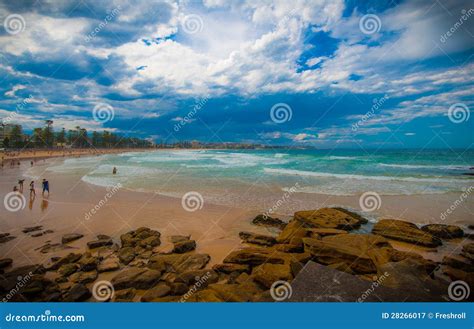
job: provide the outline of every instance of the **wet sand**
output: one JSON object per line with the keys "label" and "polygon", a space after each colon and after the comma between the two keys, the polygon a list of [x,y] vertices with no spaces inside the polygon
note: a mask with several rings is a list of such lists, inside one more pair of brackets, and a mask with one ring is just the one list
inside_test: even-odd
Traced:
{"label": "wet sand", "polygon": [[[103,200],[110,190],[83,182],[80,175],[51,173],[46,171],[47,166],[60,164],[63,160],[61,157],[38,162],[35,166],[35,171],[41,173],[39,177],[48,179],[50,183],[51,195],[45,198],[41,197],[40,181],[36,181],[37,197],[32,202],[28,196],[28,177],[25,181],[24,194],[26,202],[24,209],[15,212],[7,211],[4,206],[0,207],[0,233],[9,233],[17,238],[0,245],[1,258],[14,258],[14,266],[42,263],[46,263],[52,256],[62,256],[72,251],[83,252],[86,242],[93,240],[97,234],[107,234],[119,243],[121,234],[142,226],[161,231],[163,243],[171,235],[191,235],[198,245],[197,252],[208,253],[211,257],[210,265],[221,262],[228,253],[242,245],[238,236],[238,231],[252,231],[258,233],[271,234],[268,229],[252,225],[251,221],[256,214],[264,212],[265,208],[259,209],[249,208],[243,203],[233,207],[211,204],[205,201],[202,209],[192,212],[184,210],[181,204],[181,199],[163,196],[155,193],[137,192],[121,189],[106,201],[94,215],[90,216],[85,215]],[[452,205],[455,200],[459,198],[458,194],[407,196],[384,196],[381,208],[371,214],[378,217],[390,217],[408,220],[419,224],[432,223],[456,224],[464,227],[474,223],[472,196],[462,203],[442,222],[439,215]],[[299,194],[289,201],[296,210],[304,210],[297,207],[301,201],[309,197],[314,209],[326,206],[336,205],[359,209],[359,197],[341,197],[311,194]],[[5,196],[31,166],[25,163],[19,167],[2,169],[0,180],[0,192],[3,200]],[[59,243],[63,235],[68,233],[82,233],[84,237],[69,244],[73,248],[43,254],[36,249],[48,242]],[[44,230],[55,231],[39,237],[33,237],[20,231],[25,227],[42,225]],[[165,242],[162,248],[168,247]]]}

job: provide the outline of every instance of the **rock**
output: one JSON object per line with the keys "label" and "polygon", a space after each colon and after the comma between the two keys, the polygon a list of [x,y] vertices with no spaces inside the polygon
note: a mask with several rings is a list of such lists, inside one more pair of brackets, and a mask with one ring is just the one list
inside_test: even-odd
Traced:
{"label": "rock", "polygon": [[415,224],[408,222],[399,220],[387,219],[382,219],[373,226],[372,233],[375,234],[380,235],[390,239],[401,241],[418,245],[426,247],[436,247],[442,244],[440,239],[418,228]]}
{"label": "rock", "polygon": [[299,244],[294,245],[292,244],[279,244],[275,246],[275,248],[276,250],[287,253],[299,253],[304,251],[304,247],[302,243],[301,245]]}
{"label": "rock", "polygon": [[3,258],[5,259],[0,259],[0,269],[3,269],[9,266],[13,263],[13,260],[10,258]]}
{"label": "rock", "polygon": [[185,294],[188,290],[188,286],[186,284],[179,282],[175,282],[177,283],[170,283],[169,285],[171,289],[170,295],[178,295],[180,296]]}
{"label": "rock", "polygon": [[253,224],[262,226],[266,226],[275,227],[281,229],[283,229],[286,225],[286,223],[281,220],[277,218],[274,218],[261,214],[255,217],[252,221]]}
{"label": "rock", "polygon": [[139,242],[139,245],[143,247],[155,247],[160,245],[161,243],[159,236],[151,236],[149,237],[144,239]]}
{"label": "rock", "polygon": [[263,290],[250,280],[242,284],[213,284],[209,285],[208,290],[212,291],[216,294],[215,296],[219,299],[223,301],[230,302],[247,302],[256,301],[257,297]]}
{"label": "rock", "polygon": [[135,257],[135,249],[132,247],[122,247],[118,252],[118,257],[120,261],[121,262],[126,265],[128,265]]}
{"label": "rock", "polygon": [[92,255],[88,252],[84,254],[78,262],[81,271],[91,271],[96,269],[99,261],[98,258],[91,256]]}
{"label": "rock", "polygon": [[466,282],[469,286],[470,287],[474,287],[474,273],[472,272],[466,272],[459,269],[457,269],[450,267],[444,267],[443,269],[443,273],[447,275],[451,280],[455,281],[460,280]]}
{"label": "rock", "polygon": [[54,243],[52,244],[48,242],[42,246],[34,250],[38,250],[42,253],[46,253],[60,251],[68,249],[73,249],[70,246],[59,243]]}
{"label": "rock", "polygon": [[190,291],[180,298],[179,299],[180,302],[221,302],[225,301],[216,291],[209,289],[204,289],[206,290],[196,291]]}
{"label": "rock", "polygon": [[288,264],[270,264],[266,263],[256,267],[253,269],[251,277],[253,278],[253,280],[269,290],[273,283],[279,280],[289,281],[293,278],[290,265]]}
{"label": "rock", "polygon": [[296,212],[294,215],[294,219],[302,223],[304,227],[311,228],[329,228],[346,230],[350,230],[358,228],[363,224],[367,222],[367,220],[356,214],[340,208],[322,208],[317,210],[303,211]]}
{"label": "rock", "polygon": [[118,259],[114,258],[108,258],[104,260],[97,266],[97,269],[99,273],[113,271],[118,270],[120,267]]}
{"label": "rock", "polygon": [[42,230],[43,227],[41,226],[35,226],[31,227],[27,227],[22,230],[23,233],[29,233]]}
{"label": "rock", "polygon": [[71,234],[67,234],[63,235],[62,239],[62,243],[65,244],[79,239],[83,237],[85,235],[76,233],[69,233]]}
{"label": "rock", "polygon": [[283,264],[284,260],[280,257],[275,257],[273,250],[266,248],[244,248],[246,249],[237,250],[230,253],[223,261],[223,263],[248,264],[246,265],[254,266],[259,265],[264,263],[268,263]]}
{"label": "rock", "polygon": [[392,248],[387,240],[379,236],[367,234],[342,234],[340,235],[328,236],[320,240],[308,238],[303,239],[305,246],[305,251],[310,252],[315,261],[326,265],[344,263],[353,272],[358,274],[377,273],[377,268],[376,264],[382,262],[386,262],[390,260],[390,256],[389,252]]}
{"label": "rock", "polygon": [[432,235],[442,239],[449,239],[460,238],[464,236],[464,232],[460,227],[452,225],[436,224],[431,224],[423,226],[420,229],[431,234]]}
{"label": "rock", "polygon": [[161,244],[160,237],[161,236],[160,232],[144,227],[141,227],[133,231],[128,232],[120,236],[122,247],[136,247],[138,244],[144,247],[149,246],[157,246]]}
{"label": "rock", "polygon": [[53,271],[57,270],[61,266],[65,264],[68,264],[76,262],[82,257],[82,255],[77,253],[69,253],[69,254],[56,260],[50,265],[46,267],[47,272],[48,271]]}
{"label": "rock", "polygon": [[114,292],[113,302],[132,302],[136,294],[136,289],[132,288],[128,288],[128,289],[119,290]]}
{"label": "rock", "polygon": [[107,235],[103,234],[99,234],[95,237],[99,240],[106,240],[111,239],[111,237]]}
{"label": "rock", "polygon": [[146,291],[144,295],[139,299],[143,302],[149,302],[154,300],[157,298],[163,297],[167,295],[171,292],[171,288],[165,283],[164,282],[160,282],[159,284],[154,287]]}
{"label": "rock", "polygon": [[87,247],[88,245],[89,249],[94,249],[99,247],[112,245],[113,243],[112,239],[108,238],[109,239],[100,239],[92,241],[87,242]]}
{"label": "rock", "polygon": [[11,236],[10,233],[1,233],[0,236],[0,243],[5,243],[12,240],[16,238],[15,236]]}
{"label": "rock", "polygon": [[316,238],[328,236],[332,235],[343,234],[347,234],[348,232],[344,230],[327,228],[310,228],[312,229],[307,229],[308,235],[309,237]]}
{"label": "rock", "polygon": [[228,274],[235,272],[241,273],[243,272],[250,273],[250,268],[248,265],[227,263],[228,264],[217,264],[213,266],[213,270],[217,271],[216,272]]}
{"label": "rock", "polygon": [[164,272],[168,272],[181,273],[190,270],[196,270],[204,268],[209,261],[210,260],[210,256],[206,254],[172,254],[170,255],[157,255],[150,258],[148,265],[148,267],[152,269],[156,269]]}
{"label": "rock", "polygon": [[75,284],[65,295],[63,300],[66,302],[77,302],[84,301],[91,297],[91,293],[90,292],[85,285],[81,284]]}
{"label": "rock", "polygon": [[169,241],[174,244],[175,243],[189,241],[190,239],[190,235],[186,236],[180,235],[174,235],[169,237]]}
{"label": "rock", "polygon": [[[402,263],[387,263],[387,268],[384,276],[378,276],[376,281],[370,282],[357,277],[310,261],[305,266],[294,279],[291,283],[291,294],[286,294],[290,298],[283,301],[298,302],[391,302],[411,301],[415,302],[430,301],[445,301],[442,295],[447,292],[447,286],[443,285],[438,285],[432,280],[425,282],[420,279],[417,275],[413,275],[409,266]],[[391,277],[404,279],[406,284],[397,289],[384,286]],[[393,271],[389,270],[393,267]]]}
{"label": "rock", "polygon": [[78,270],[79,267],[76,264],[72,263],[70,264],[65,264],[61,266],[58,270],[58,273],[62,276],[66,277],[74,273]]}
{"label": "rock", "polygon": [[205,287],[209,284],[218,282],[219,276],[214,270],[202,269],[204,270],[197,270],[187,271],[183,273],[178,275],[178,280],[184,283],[189,286],[192,285],[196,285],[197,288],[201,288]]}
{"label": "rock", "polygon": [[196,244],[195,240],[187,240],[189,241],[184,241],[175,243],[172,252],[175,253],[185,253],[196,249]]}
{"label": "rock", "polygon": [[93,270],[94,271],[82,272],[83,271],[74,273],[68,278],[73,282],[76,283],[88,283],[92,282],[96,280],[98,275],[97,271]]}
{"label": "rock", "polygon": [[467,243],[469,244],[465,244],[462,249],[461,255],[468,259],[472,262],[474,262],[474,243]]}
{"label": "rock", "polygon": [[277,243],[276,239],[274,237],[248,232],[239,232],[239,237],[246,243],[261,245],[266,246],[271,246]]}
{"label": "rock", "polygon": [[43,236],[44,233],[42,232],[36,232],[38,233],[34,233],[29,236],[33,237],[38,237]]}
{"label": "rock", "polygon": [[148,289],[154,286],[159,280],[163,272],[161,271],[143,268],[131,267],[132,268],[127,268],[121,271],[115,276],[113,277],[111,281],[114,287],[114,289],[118,290],[128,288],[144,289]]}
{"label": "rock", "polygon": [[296,238],[296,245],[302,245],[302,238],[306,237],[307,233],[307,232],[304,228],[302,223],[298,221],[294,220],[292,220],[287,224],[283,230],[278,236],[276,239],[278,243],[289,243],[292,238],[294,242]]}
{"label": "rock", "polygon": [[468,272],[474,272],[474,266],[472,262],[468,259],[462,256],[454,255],[450,255],[452,256],[445,256],[442,261],[442,264],[449,266],[456,269],[462,270]]}

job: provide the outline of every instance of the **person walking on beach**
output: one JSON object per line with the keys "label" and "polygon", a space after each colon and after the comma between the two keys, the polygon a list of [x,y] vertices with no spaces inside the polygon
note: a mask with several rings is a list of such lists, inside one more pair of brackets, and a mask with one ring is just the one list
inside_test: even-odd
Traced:
{"label": "person walking on beach", "polygon": [[34,183],[34,181],[31,181],[30,184],[30,199],[33,195],[34,198],[36,195]]}
{"label": "person walking on beach", "polygon": [[19,192],[17,186],[15,185],[13,189],[13,193],[14,192],[18,193]]}
{"label": "person walking on beach", "polygon": [[20,193],[23,193],[23,187],[24,179],[20,180],[18,180],[19,188]]}
{"label": "person walking on beach", "polygon": [[117,173],[117,169],[115,166],[113,169],[113,174],[115,175]]}
{"label": "person walking on beach", "polygon": [[44,196],[45,191],[47,191],[48,192],[48,196],[49,196],[49,181],[45,179],[43,179],[42,184],[42,195]]}

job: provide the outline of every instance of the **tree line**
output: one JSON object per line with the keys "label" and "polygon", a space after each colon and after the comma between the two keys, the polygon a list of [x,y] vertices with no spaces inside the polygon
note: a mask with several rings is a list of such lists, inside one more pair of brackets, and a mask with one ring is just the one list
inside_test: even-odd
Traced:
{"label": "tree line", "polygon": [[3,125],[3,148],[54,148],[61,147],[84,148],[92,147],[97,148],[139,148],[152,147],[153,143],[147,140],[133,137],[126,137],[107,131],[100,132],[96,131],[89,132],[87,129],[77,126],[73,129],[66,130],[65,127],[58,131],[53,131],[53,120],[46,120],[43,128],[34,128],[31,135],[24,134],[23,130],[21,125],[12,125],[10,133],[5,134],[5,129],[6,125]]}

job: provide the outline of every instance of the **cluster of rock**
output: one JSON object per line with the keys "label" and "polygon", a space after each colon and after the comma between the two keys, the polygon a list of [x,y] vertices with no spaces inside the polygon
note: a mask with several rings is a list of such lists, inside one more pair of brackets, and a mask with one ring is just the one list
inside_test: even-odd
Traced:
{"label": "cluster of rock", "polygon": [[[144,227],[122,234],[119,245],[110,236],[100,235],[94,240],[87,243],[88,251],[81,253],[71,253],[61,258],[52,258],[48,264],[22,267],[4,273],[0,285],[0,295],[12,301],[78,301],[93,300],[94,284],[104,272],[109,274],[113,292],[108,298],[112,301],[205,301],[209,302],[226,301],[240,302],[249,301],[272,301],[270,290],[273,284],[280,280],[291,282],[306,264],[311,261],[369,282],[387,273],[392,273],[382,284],[387,287],[405,289],[408,282],[426,287],[434,297],[429,300],[442,300],[439,291],[446,292],[447,281],[442,278],[443,273],[453,280],[463,280],[474,287],[474,243],[465,244],[460,254],[447,256],[439,263],[424,258],[417,253],[397,250],[393,247],[391,241],[395,240],[425,248],[435,248],[441,245],[445,239],[452,239],[464,236],[463,230],[457,226],[439,225],[428,225],[420,228],[414,224],[398,220],[384,219],[375,224],[371,233],[353,232],[368,222],[362,216],[341,208],[324,208],[317,210],[296,212],[293,219],[288,223],[261,215],[252,220],[255,225],[269,227],[271,232],[278,230],[278,235],[265,235],[248,232],[239,232],[245,246],[228,254],[222,262],[209,268],[210,255],[195,252],[196,242],[189,236],[172,236],[168,238],[173,246],[167,250],[162,249],[160,232]],[[63,237],[62,245],[82,238],[81,234],[68,234]],[[1,271],[12,266],[12,259],[0,260]],[[18,277],[30,276],[22,287],[18,289]],[[423,295],[417,299],[428,299]]]}

